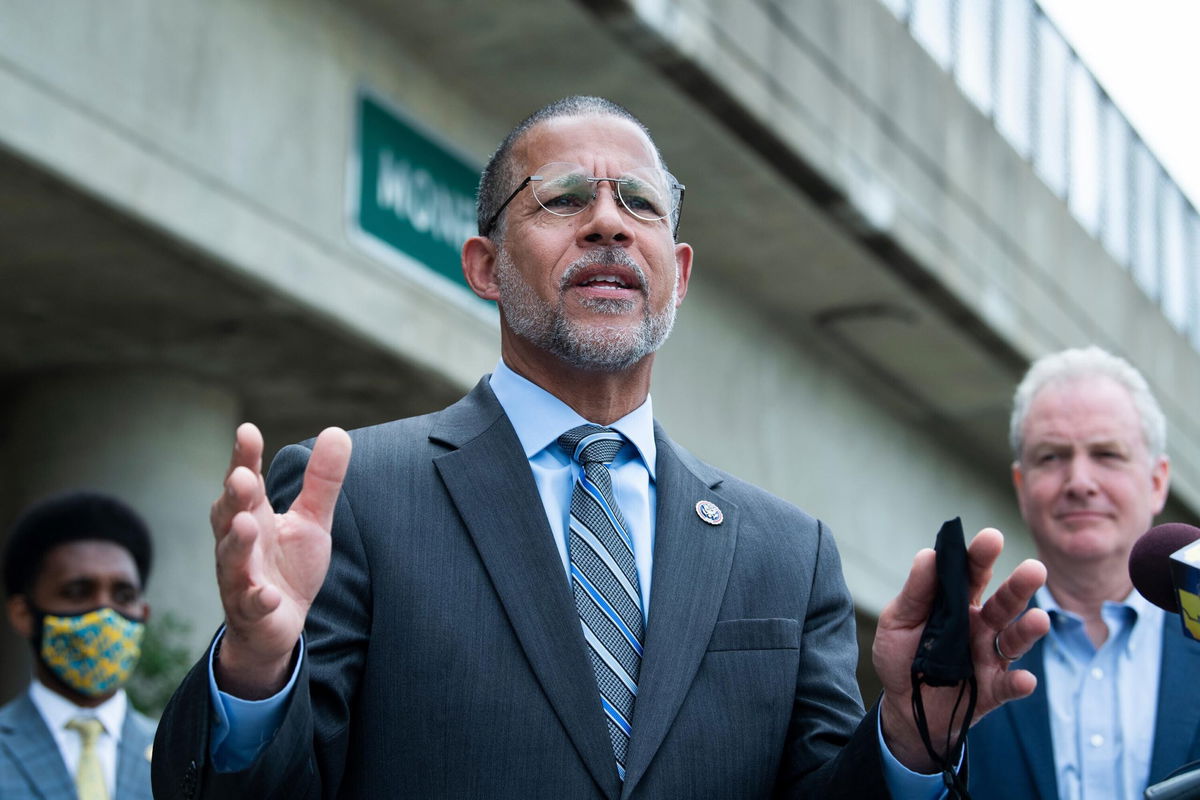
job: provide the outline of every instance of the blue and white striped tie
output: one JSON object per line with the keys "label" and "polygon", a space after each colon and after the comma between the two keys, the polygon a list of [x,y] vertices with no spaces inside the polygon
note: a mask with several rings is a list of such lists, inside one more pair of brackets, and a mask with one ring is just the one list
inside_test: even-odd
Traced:
{"label": "blue and white striped tie", "polygon": [[575,601],[592,662],[616,760],[618,775],[623,780],[642,653],[643,621],[639,584],[628,526],[614,500],[609,465],[625,441],[617,431],[591,424],[574,428],[559,437],[558,442],[565,452],[582,465],[581,477],[575,483],[570,506],[569,537],[570,573]]}

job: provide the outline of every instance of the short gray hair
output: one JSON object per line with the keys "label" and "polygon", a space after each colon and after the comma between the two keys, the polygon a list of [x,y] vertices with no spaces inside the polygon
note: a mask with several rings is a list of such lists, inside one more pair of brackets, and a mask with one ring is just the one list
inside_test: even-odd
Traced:
{"label": "short gray hair", "polygon": [[[557,118],[593,116],[607,116],[626,120],[637,126],[649,140],[660,168],[667,171],[666,164],[647,127],[627,108],[601,97],[576,95],[563,98],[541,107],[523,120],[511,130],[490,158],[481,175],[478,187],[476,204],[478,232],[482,236],[486,225],[524,175],[517,175],[511,152],[522,137],[537,125]],[[503,239],[505,228],[505,218],[502,214],[488,234],[495,242]],[[679,210],[678,206],[672,214],[672,230],[677,229]]]}
{"label": "short gray hair", "polygon": [[1023,443],[1023,425],[1035,396],[1049,384],[1080,378],[1097,376],[1110,378],[1127,389],[1140,419],[1144,439],[1152,461],[1166,453],[1166,423],[1164,415],[1147,382],[1140,372],[1124,359],[1093,345],[1088,347],[1067,349],[1037,359],[1030,367],[1014,393],[1009,435],[1015,461],[1020,460]]}

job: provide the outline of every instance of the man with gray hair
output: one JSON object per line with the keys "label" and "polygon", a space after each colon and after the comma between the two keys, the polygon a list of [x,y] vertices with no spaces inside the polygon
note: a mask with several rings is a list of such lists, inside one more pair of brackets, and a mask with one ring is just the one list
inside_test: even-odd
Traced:
{"label": "man with gray hair", "polygon": [[1200,683],[1200,646],[1179,635],[1178,622],[1134,592],[1127,567],[1130,550],[1165,504],[1169,475],[1164,416],[1144,377],[1126,361],[1095,346],[1066,350],[1037,359],[1015,391],[1010,429],[1013,456],[1012,475],[1020,509],[1048,571],[1047,584],[1035,594],[1034,604],[1050,612],[1050,633],[1013,665],[1035,673],[1039,686],[1031,697],[999,709],[976,726],[970,737],[970,790],[975,800],[1019,797],[1052,800],[1141,797],[1147,785],[1162,780],[1175,768],[1200,756]]}

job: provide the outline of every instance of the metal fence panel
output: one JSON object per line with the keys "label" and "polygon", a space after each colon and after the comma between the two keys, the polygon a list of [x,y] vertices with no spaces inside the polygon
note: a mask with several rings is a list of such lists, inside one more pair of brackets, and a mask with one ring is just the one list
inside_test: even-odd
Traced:
{"label": "metal fence panel", "polygon": [[954,75],[965,96],[990,118],[997,130],[1055,194],[1065,200],[1073,215],[1131,274],[1138,286],[1160,306],[1165,317],[1200,348],[1200,215],[1168,175],[1035,0],[879,0],[895,14],[941,67]]}

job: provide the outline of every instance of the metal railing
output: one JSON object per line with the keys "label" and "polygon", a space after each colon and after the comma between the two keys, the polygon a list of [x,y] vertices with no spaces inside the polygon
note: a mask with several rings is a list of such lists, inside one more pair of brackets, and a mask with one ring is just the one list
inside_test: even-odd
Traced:
{"label": "metal railing", "polygon": [[965,95],[980,109],[1051,190],[1065,201],[1074,216],[1130,273],[1138,286],[1158,304],[1167,320],[1200,350],[1200,216],[1035,0],[882,0],[940,66],[952,75]]}

